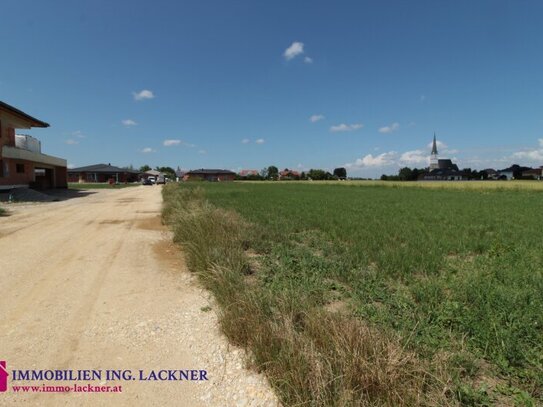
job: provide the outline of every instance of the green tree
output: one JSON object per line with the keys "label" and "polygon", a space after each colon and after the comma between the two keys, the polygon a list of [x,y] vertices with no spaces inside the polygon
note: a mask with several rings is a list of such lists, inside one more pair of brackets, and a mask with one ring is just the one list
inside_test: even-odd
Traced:
{"label": "green tree", "polygon": [[340,168],[335,168],[333,172],[333,175],[340,179],[346,179],[347,175],[347,172],[345,168],[343,167],[338,167]]}
{"label": "green tree", "polygon": [[173,168],[169,167],[158,167],[157,165],[156,170],[161,172],[165,174],[167,178],[174,179],[175,181],[176,177],[175,171]]}
{"label": "green tree", "polygon": [[414,168],[412,171],[412,180],[418,180],[419,176],[424,173],[424,170],[422,169]]}
{"label": "green tree", "polygon": [[267,177],[274,180],[278,179],[279,173],[279,171],[277,167],[272,165],[267,168]]}
{"label": "green tree", "polygon": [[148,171],[152,169],[149,165],[144,165],[142,166],[141,166],[139,170],[141,171],[139,172],[144,172]]}
{"label": "green tree", "polygon": [[386,181],[399,181],[400,179],[398,175],[390,175],[382,174],[380,178],[381,180]]}
{"label": "green tree", "polygon": [[321,169],[310,169],[307,174],[307,177],[313,180],[324,180],[328,179],[327,172]]}
{"label": "green tree", "polygon": [[409,181],[413,179],[413,171],[408,167],[404,167],[400,169],[398,175],[400,180],[403,181]]}

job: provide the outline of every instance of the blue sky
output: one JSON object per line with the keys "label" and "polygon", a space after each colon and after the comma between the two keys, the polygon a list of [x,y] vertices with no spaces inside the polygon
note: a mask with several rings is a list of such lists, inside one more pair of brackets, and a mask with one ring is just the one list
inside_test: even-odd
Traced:
{"label": "blue sky", "polygon": [[39,137],[45,153],[65,157],[73,167],[102,162],[139,167],[144,164],[189,168],[260,169],[272,164],[282,168],[328,168],[347,165],[350,175],[373,177],[396,172],[400,166],[425,166],[434,130],[441,144],[440,156],[455,159],[462,168],[508,167],[512,163],[543,166],[543,3],[539,1],[243,1],[20,1],[4,1],[0,33],[3,54],[0,60],[0,99],[52,124],[50,128],[21,132]]}

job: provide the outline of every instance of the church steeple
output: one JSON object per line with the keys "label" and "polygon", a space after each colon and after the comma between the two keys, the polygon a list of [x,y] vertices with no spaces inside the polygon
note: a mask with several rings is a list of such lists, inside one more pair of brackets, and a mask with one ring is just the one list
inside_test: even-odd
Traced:
{"label": "church steeple", "polygon": [[438,155],[436,139],[435,131],[434,133],[433,142],[431,154],[436,156]]}
{"label": "church steeple", "polygon": [[432,148],[430,159],[430,171],[439,168],[439,161],[438,157],[437,144],[435,132],[434,133]]}

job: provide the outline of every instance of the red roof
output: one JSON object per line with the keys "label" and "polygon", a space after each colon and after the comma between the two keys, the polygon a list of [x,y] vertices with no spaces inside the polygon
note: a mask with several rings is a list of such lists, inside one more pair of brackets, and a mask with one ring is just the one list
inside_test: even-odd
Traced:
{"label": "red roof", "polygon": [[241,176],[254,175],[258,175],[259,173],[259,171],[258,170],[254,170],[247,169],[239,171],[239,175]]}

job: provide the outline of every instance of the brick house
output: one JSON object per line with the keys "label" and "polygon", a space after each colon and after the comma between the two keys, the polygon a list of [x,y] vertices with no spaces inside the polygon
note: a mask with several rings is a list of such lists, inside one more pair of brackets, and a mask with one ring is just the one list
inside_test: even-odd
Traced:
{"label": "brick house", "polygon": [[538,167],[540,168],[533,168],[522,172],[522,177],[525,178],[530,178],[538,180],[541,180],[543,177],[543,167]]}
{"label": "brick house", "polygon": [[279,179],[282,180],[295,179],[299,179],[301,176],[301,174],[297,171],[286,169],[284,170],[279,172]]}
{"label": "brick house", "polygon": [[138,182],[139,178],[140,172],[136,170],[132,170],[125,168],[121,168],[107,164],[97,164],[88,166],[70,169],[68,171],[68,181],[75,183],[106,183],[112,181],[116,183],[123,183]]}
{"label": "brick house", "polygon": [[233,172],[228,170],[214,169],[201,169],[197,170],[193,170],[186,173],[183,177],[184,181],[202,180],[209,181],[234,181],[236,174]]}
{"label": "brick house", "polygon": [[33,137],[25,135],[16,135],[16,129],[47,128],[49,124],[39,120],[16,108],[0,101],[0,189],[8,189],[20,187],[49,188],[67,188],[67,164],[65,159],[43,154],[40,141]]}

